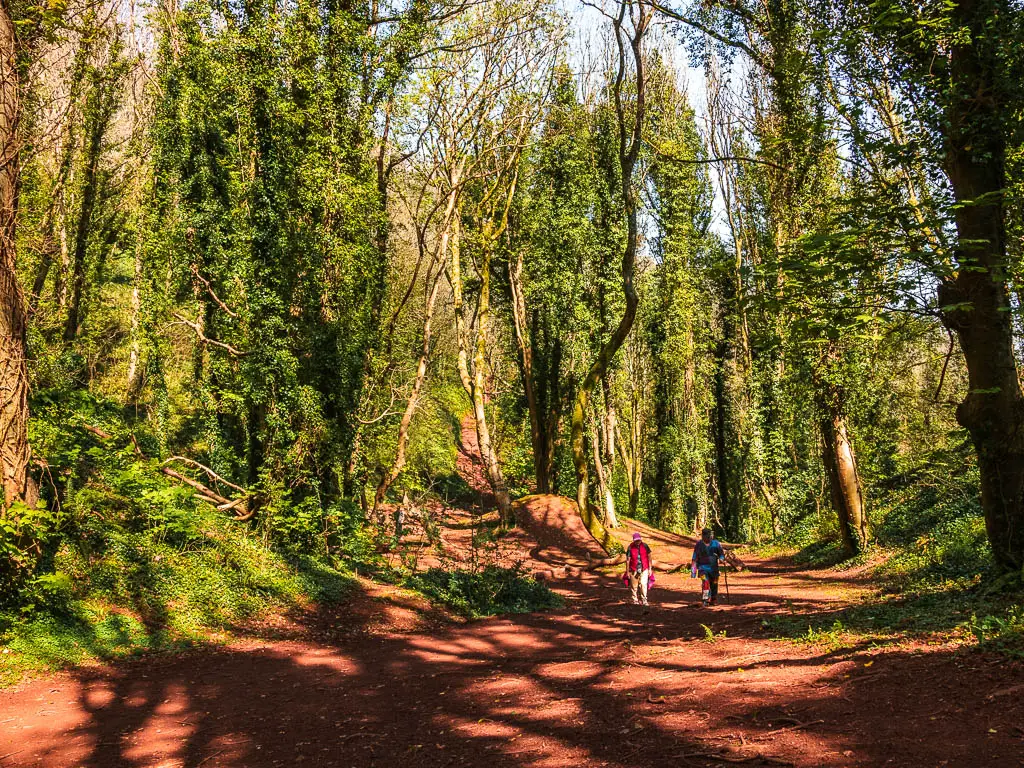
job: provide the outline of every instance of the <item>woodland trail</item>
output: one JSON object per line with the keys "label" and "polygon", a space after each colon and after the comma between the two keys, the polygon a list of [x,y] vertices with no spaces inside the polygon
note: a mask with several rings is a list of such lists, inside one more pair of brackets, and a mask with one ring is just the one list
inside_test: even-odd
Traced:
{"label": "woodland trail", "polygon": [[[77,669],[0,692],[0,765],[11,767],[262,768],[272,766],[622,766],[1024,766],[1024,665],[946,645],[912,643],[876,648],[867,643],[835,650],[769,639],[762,623],[775,614],[832,614],[853,602],[864,588],[855,576],[802,572],[782,561],[750,560],[751,570],[730,576],[731,603],[701,610],[689,574],[659,575],[648,613],[628,604],[617,574],[578,572],[589,543],[561,529],[566,502],[555,497],[532,497],[518,508],[523,525],[500,552],[546,570],[567,606],[557,611],[462,623],[450,621],[408,592],[363,581],[351,603],[265,627],[233,644],[117,665]],[[641,527],[663,562],[688,558],[689,540],[628,523],[619,536]],[[444,533],[456,548],[469,529],[454,527]]]}

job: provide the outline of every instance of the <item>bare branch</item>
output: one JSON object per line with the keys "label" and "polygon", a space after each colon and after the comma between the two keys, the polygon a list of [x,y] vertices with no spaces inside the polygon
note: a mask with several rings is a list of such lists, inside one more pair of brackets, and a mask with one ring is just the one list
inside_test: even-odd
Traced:
{"label": "bare branch", "polygon": [[172,323],[171,325],[181,324],[190,328],[194,331],[201,343],[218,347],[237,357],[245,357],[248,353],[239,350],[228,344],[209,338],[204,334],[201,326],[198,322],[189,320],[181,314],[176,312],[173,317],[178,318],[179,323]]}

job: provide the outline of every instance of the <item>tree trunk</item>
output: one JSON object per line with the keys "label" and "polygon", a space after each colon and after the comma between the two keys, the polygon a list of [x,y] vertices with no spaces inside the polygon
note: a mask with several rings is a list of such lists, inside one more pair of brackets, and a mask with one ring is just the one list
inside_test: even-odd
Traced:
{"label": "tree trunk", "polygon": [[731,491],[729,472],[731,459],[728,443],[727,426],[726,371],[725,371],[727,342],[721,339],[716,346],[716,368],[714,380],[714,411],[713,436],[715,451],[714,466],[717,474],[718,506],[719,519],[726,536],[735,540],[739,526],[738,515],[734,515],[734,502]]}
{"label": "tree trunk", "polygon": [[854,451],[848,435],[845,416],[834,395],[829,402],[821,402],[822,412],[821,427],[823,439],[823,459],[829,482],[832,505],[837,515],[844,551],[849,556],[855,556],[865,549],[867,541],[867,517],[864,507]]}
{"label": "tree trunk", "polygon": [[52,224],[50,222],[44,251],[36,270],[31,292],[29,298],[29,313],[33,314],[37,308],[50,271],[54,261],[54,257],[57,247],[53,237]]}
{"label": "tree trunk", "polygon": [[488,328],[490,312],[490,285],[491,251],[489,242],[485,242],[480,278],[480,292],[477,310],[476,342],[473,368],[472,397],[480,451],[482,456],[501,519],[506,526],[511,523],[511,501],[506,487],[499,460],[492,441],[486,414],[485,390],[486,352],[488,344]]}
{"label": "tree trunk", "polygon": [[597,417],[591,423],[591,439],[593,456],[598,483],[603,515],[603,523],[606,528],[617,528],[619,524],[615,512],[614,502],[609,481],[609,477],[602,459],[602,453],[597,422]]}
{"label": "tree trunk", "polygon": [[421,352],[412,389],[408,397],[405,409],[399,426],[396,455],[391,467],[383,476],[375,491],[372,513],[375,518],[388,490],[405,467],[411,422],[417,408],[429,365],[432,334],[432,322],[435,303],[441,283],[440,274],[434,276],[432,285],[425,305]]}
{"label": "tree trunk", "polygon": [[540,406],[543,417],[541,423],[543,427],[543,455],[542,470],[549,492],[555,492],[558,484],[556,456],[556,452],[559,439],[559,430],[562,413],[560,384],[562,345],[561,340],[556,333],[549,352],[545,355]]}
{"label": "tree trunk", "polygon": [[[461,215],[456,206],[442,237],[442,253],[450,252],[449,264],[458,348],[458,368],[462,384],[472,404],[480,452],[503,524],[508,525],[511,521],[511,502],[492,441],[487,420],[484,388],[489,310],[491,249],[485,232],[479,277],[481,282],[475,333],[475,343],[472,373],[470,369],[468,347],[468,332],[463,314],[463,290],[461,272],[461,247],[460,243]],[[454,205],[457,191],[450,192]],[[452,187],[458,188],[457,180]]]}
{"label": "tree trunk", "polygon": [[16,268],[16,223],[19,200],[19,156],[18,133],[21,110],[16,53],[15,29],[6,3],[0,9],[0,467],[3,473],[4,509],[21,500],[34,505],[36,492],[28,472],[31,455],[27,437],[29,384],[26,362],[26,320],[24,299]]}
{"label": "tree trunk", "polygon": [[137,241],[134,256],[134,266],[133,285],[131,299],[130,346],[127,379],[127,398],[129,402],[135,400],[142,388],[143,380],[141,365],[141,286],[143,279],[142,246],[142,238],[140,234]]}
{"label": "tree trunk", "polygon": [[1006,186],[1005,163],[1005,140],[1001,127],[1007,107],[997,80],[1004,66],[991,21],[992,4],[961,0],[952,11],[955,28],[966,28],[970,33],[951,46],[949,62],[952,88],[946,108],[946,168],[957,202],[955,213],[958,240],[957,259],[959,270],[940,287],[939,300],[945,325],[956,333],[967,364],[970,392],[957,409],[958,422],[968,430],[978,455],[982,503],[988,537],[997,563],[1002,569],[1020,571],[1024,566],[1024,400],[1014,355],[1013,314],[1008,293],[1004,192]]}
{"label": "tree trunk", "polygon": [[616,418],[615,410],[611,395],[609,380],[607,375],[602,378],[602,384],[605,408],[600,420],[601,428],[601,443],[599,452],[603,457],[602,465],[599,470],[600,476],[600,484],[604,513],[604,520],[607,527],[614,528],[619,527],[611,484],[614,470]]}
{"label": "tree trunk", "polygon": [[99,166],[103,148],[101,143],[110,119],[106,111],[106,99],[102,91],[103,85],[98,83],[93,86],[100,90],[97,113],[90,118],[92,122],[88,145],[81,203],[78,214],[74,247],[71,268],[71,290],[64,336],[64,341],[72,341],[77,337],[81,321],[83,296],[85,287],[86,258],[93,215],[99,189]]}
{"label": "tree trunk", "polygon": [[640,487],[642,479],[642,458],[639,451],[640,431],[638,410],[639,406],[639,397],[635,391],[632,396],[629,438],[628,442],[623,439],[616,424],[616,445],[626,474],[628,495],[628,503],[629,517],[635,519],[637,512]]}
{"label": "tree trunk", "polygon": [[342,494],[345,499],[351,500],[355,498],[357,482],[356,473],[358,465],[361,446],[362,432],[362,423],[357,423],[352,442],[351,448],[343,469],[342,476]]}
{"label": "tree trunk", "polygon": [[[602,344],[599,353],[579,387],[573,411],[571,429],[571,447],[577,479],[577,501],[579,513],[590,531],[607,548],[614,542],[600,522],[591,515],[587,505],[589,487],[588,464],[584,443],[584,420],[593,389],[606,372],[611,361],[623,344],[634,323],[639,299],[633,282],[638,244],[638,222],[636,192],[634,188],[634,170],[640,151],[645,114],[645,80],[643,42],[650,19],[650,11],[641,4],[635,9],[629,8],[634,24],[633,32],[627,33],[623,25],[629,0],[621,0],[617,18],[613,20],[619,51],[619,67],[613,91],[616,110],[623,201],[627,227],[626,241],[621,261],[621,275],[625,306],[621,319],[609,338]],[[626,75],[625,52],[627,45],[630,49],[634,71],[635,102],[631,124],[627,126],[627,118],[622,99],[622,85]]]}
{"label": "tree trunk", "polygon": [[522,255],[520,251],[514,263],[510,259],[509,270],[509,282],[512,301],[512,311],[515,336],[520,355],[521,376],[528,410],[536,487],[537,493],[546,494],[550,492],[550,479],[548,474],[546,436],[534,383],[533,349],[535,329],[531,337],[527,339],[525,300],[522,283]]}

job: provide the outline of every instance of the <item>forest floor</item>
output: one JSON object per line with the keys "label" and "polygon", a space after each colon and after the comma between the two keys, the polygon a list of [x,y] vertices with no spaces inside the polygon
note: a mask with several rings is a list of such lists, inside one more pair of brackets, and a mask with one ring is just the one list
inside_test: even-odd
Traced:
{"label": "forest floor", "polygon": [[[564,498],[534,495],[517,505],[518,527],[508,536],[482,543],[473,537],[474,511],[447,509],[440,528],[445,554],[424,547],[413,529],[404,548],[429,566],[439,560],[521,561],[564,598],[563,609],[468,622],[451,617],[411,592],[365,580],[346,604],[290,617],[277,617],[230,644],[104,666],[79,668],[0,691],[0,762],[1,766],[204,768],[291,766],[664,766],[1024,766],[1024,664],[966,648],[956,637],[937,635],[883,639],[814,632],[800,642],[772,637],[772,621],[831,616],[862,600],[869,588],[860,571],[802,571],[786,560],[744,556],[748,569],[729,575],[729,599],[704,610],[688,573],[658,574],[648,611],[630,604],[618,570],[587,572],[588,557],[602,556]],[[617,533],[623,541],[640,529],[663,565],[688,561],[692,541],[628,521]],[[464,437],[460,468],[470,485],[483,492],[471,429]]]}

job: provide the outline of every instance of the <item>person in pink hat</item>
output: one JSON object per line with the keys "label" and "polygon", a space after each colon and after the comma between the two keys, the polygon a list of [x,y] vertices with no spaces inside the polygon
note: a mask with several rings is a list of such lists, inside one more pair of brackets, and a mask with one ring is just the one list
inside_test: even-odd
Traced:
{"label": "person in pink hat", "polygon": [[636,531],[633,535],[633,540],[626,552],[626,561],[628,582],[630,587],[632,603],[648,606],[648,592],[652,571],[651,549],[642,539],[642,535]]}

